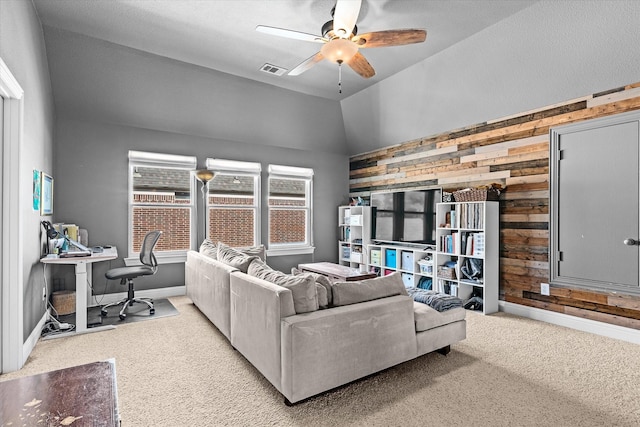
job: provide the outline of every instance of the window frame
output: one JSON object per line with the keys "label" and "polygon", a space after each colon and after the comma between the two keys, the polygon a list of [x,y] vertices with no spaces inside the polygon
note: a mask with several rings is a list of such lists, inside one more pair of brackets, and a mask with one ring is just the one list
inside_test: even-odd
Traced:
{"label": "window frame", "polygon": [[[128,170],[128,188],[127,195],[128,217],[127,258],[124,259],[126,267],[140,265],[139,252],[133,252],[133,213],[134,207],[143,206],[164,206],[169,209],[176,208],[171,205],[163,205],[151,203],[133,203],[133,174],[136,167],[140,167],[164,169],[176,169],[188,171],[191,177],[197,165],[197,160],[195,156],[190,156],[130,150],[128,154],[129,163]],[[190,178],[190,203],[178,206],[182,208],[190,208],[189,218],[190,224],[189,249],[155,252],[154,251],[158,264],[165,264],[186,262],[187,251],[194,248],[197,238],[196,195],[196,185],[195,180]]]}
{"label": "window frame", "polygon": [[[243,209],[252,209],[255,215],[254,228],[254,246],[260,246],[262,241],[261,230],[262,215],[261,214],[262,209],[261,186],[261,174],[262,168],[260,163],[213,158],[206,158],[206,168],[212,171],[215,175],[240,176],[249,176],[254,178],[254,203],[251,207],[248,205],[237,205]],[[209,203],[209,189],[207,184],[207,194],[205,206],[205,222],[207,225],[204,233],[205,239],[209,238],[210,207],[233,208],[233,205],[215,205]]]}
{"label": "window frame", "polygon": [[[267,194],[268,226],[267,249],[267,256],[280,256],[306,254],[313,254],[315,250],[314,244],[313,221],[313,178],[314,172],[312,168],[307,168],[269,164],[268,169]],[[270,185],[271,179],[283,179],[300,180],[305,181],[305,207],[287,207],[287,209],[303,210],[306,211],[305,231],[305,242],[302,244],[297,243],[293,244],[274,244],[270,241],[271,231],[271,215],[272,211],[280,208],[272,208],[269,202],[271,198],[270,189]]]}

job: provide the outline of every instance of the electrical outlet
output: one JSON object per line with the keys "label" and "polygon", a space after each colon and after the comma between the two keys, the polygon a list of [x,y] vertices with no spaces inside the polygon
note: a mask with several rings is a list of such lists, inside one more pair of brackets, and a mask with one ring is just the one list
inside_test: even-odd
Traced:
{"label": "electrical outlet", "polygon": [[549,284],[547,283],[541,283],[541,294],[544,295],[548,296],[550,295],[550,291]]}

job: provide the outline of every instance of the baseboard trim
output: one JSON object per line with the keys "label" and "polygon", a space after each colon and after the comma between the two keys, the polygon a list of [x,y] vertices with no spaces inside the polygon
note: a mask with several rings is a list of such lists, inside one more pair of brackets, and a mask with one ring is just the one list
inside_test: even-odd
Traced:
{"label": "baseboard trim", "polygon": [[[179,296],[186,295],[186,287],[184,286],[180,286],[143,290],[135,290],[135,297],[151,298],[154,299],[167,298],[175,296]],[[127,292],[121,292],[117,293],[112,293],[101,295],[94,295],[91,299],[89,306],[103,305],[119,301],[127,297]],[[98,300],[100,304],[97,303]]]}
{"label": "baseboard trim", "polygon": [[20,364],[20,368],[25,364],[27,359],[33,350],[41,336],[42,330],[48,318],[49,314],[49,310],[45,310],[45,311],[42,317],[27,339],[23,344],[23,348],[22,359]]}
{"label": "baseboard trim", "polygon": [[519,316],[541,321],[582,331],[596,334],[633,343],[640,344],[640,330],[620,326],[555,312],[540,309],[502,301],[499,301],[499,307],[500,311]]}

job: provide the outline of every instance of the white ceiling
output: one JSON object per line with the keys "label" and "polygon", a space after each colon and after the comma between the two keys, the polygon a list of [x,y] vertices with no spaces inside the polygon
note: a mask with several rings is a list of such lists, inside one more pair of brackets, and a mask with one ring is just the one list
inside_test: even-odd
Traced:
{"label": "white ceiling", "polygon": [[347,67],[342,70],[343,93],[339,94],[337,88],[338,72],[336,64],[323,61],[299,76],[276,76],[259,71],[265,63],[291,69],[319,50],[320,44],[278,37],[256,32],[256,25],[272,26],[320,35],[322,24],[330,19],[334,0],[33,0],[43,25],[81,34],[169,58],[228,73],[303,93],[336,100],[349,96],[370,86],[459,42],[525,8],[536,2],[529,0],[458,1],[444,0],[363,0],[357,24],[358,33],[395,29],[414,28],[428,30],[426,43],[405,46],[365,49],[361,51],[376,71],[376,76],[365,80]]}

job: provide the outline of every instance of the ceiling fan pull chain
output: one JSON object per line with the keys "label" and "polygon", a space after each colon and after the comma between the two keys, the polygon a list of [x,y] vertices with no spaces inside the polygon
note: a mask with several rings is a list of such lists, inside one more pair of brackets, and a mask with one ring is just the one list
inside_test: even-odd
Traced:
{"label": "ceiling fan pull chain", "polygon": [[342,91],[342,71],[341,73],[342,60],[338,60],[337,62],[338,62],[339,75],[338,84],[339,91],[338,91],[341,95]]}

